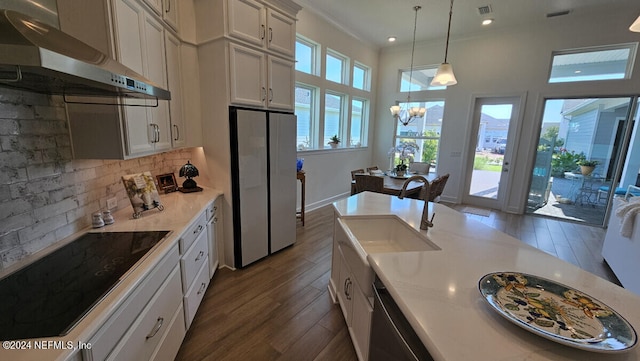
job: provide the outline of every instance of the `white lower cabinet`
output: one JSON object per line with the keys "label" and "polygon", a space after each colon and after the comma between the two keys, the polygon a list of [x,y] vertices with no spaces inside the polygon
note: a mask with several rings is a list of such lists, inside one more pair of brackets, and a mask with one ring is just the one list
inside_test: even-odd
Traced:
{"label": "white lower cabinet", "polygon": [[207,260],[200,269],[194,281],[184,297],[184,310],[186,327],[189,328],[192,322],[198,308],[203,298],[210,281],[209,275],[208,258]]}
{"label": "white lower cabinet", "polygon": [[[181,284],[179,267],[175,267],[171,274],[156,294],[150,301],[133,325],[123,337],[123,340],[110,355],[107,360],[128,361],[150,360],[156,349],[160,345],[160,341],[171,328],[170,322],[174,319],[174,315],[181,303]],[[166,352],[172,354],[174,358],[179,348],[179,344],[177,349]],[[185,324],[182,322],[181,327]]]}
{"label": "white lower cabinet", "polygon": [[[182,256],[180,260],[180,264],[182,279],[182,286],[184,309],[184,316],[185,328],[188,329],[203,298],[210,281],[210,261],[209,263],[210,252],[209,245],[210,241],[207,229],[207,216],[211,210],[207,207],[188,230],[187,230],[180,241],[181,247],[180,246]],[[195,240],[191,239],[195,236]]]}
{"label": "white lower cabinet", "polygon": [[[144,331],[144,326],[153,321],[148,331],[152,330],[159,317],[166,319],[167,325],[163,322],[156,335],[151,342],[168,337],[166,332],[169,321],[181,305],[181,289],[178,246],[176,244],[167,255],[162,259],[129,297],[118,308],[91,338],[89,342],[93,348],[83,350],[83,361],[101,361],[107,359],[120,359],[115,357],[123,348],[146,349],[146,358],[133,358],[137,360],[147,360],[155,350],[155,346],[149,350],[149,344],[145,338],[132,338],[134,333]],[[176,355],[185,333],[178,330],[171,333],[177,338],[172,342],[178,346],[164,352]],[[181,311],[180,320],[184,326],[183,314]]]}
{"label": "white lower cabinet", "polygon": [[334,229],[334,243],[333,248],[330,290],[335,297],[340,306],[352,340],[358,359],[362,361],[368,360],[371,319],[373,310],[372,303],[367,294],[371,293],[372,284],[359,284],[357,275],[353,273],[347,260],[350,259],[343,254],[343,248],[338,244],[340,239],[348,237],[337,223]]}

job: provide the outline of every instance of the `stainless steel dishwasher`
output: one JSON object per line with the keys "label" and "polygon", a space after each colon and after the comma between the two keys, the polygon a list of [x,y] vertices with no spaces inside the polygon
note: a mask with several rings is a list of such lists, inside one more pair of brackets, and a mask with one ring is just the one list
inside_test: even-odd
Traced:
{"label": "stainless steel dishwasher", "polygon": [[433,359],[387,290],[382,282],[377,277],[373,283],[374,295],[374,303],[371,327],[369,357],[369,361],[386,361],[390,360],[399,361],[410,360],[433,361]]}

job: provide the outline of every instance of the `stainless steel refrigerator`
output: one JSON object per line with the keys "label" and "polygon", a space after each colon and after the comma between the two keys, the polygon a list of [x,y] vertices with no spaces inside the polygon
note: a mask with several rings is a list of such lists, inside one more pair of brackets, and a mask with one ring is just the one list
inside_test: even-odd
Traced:
{"label": "stainless steel refrigerator", "polygon": [[230,120],[233,224],[234,236],[234,259],[235,267],[240,268],[245,266],[293,244],[296,237],[296,197],[297,193],[296,174],[296,119],[295,114],[230,107]]}

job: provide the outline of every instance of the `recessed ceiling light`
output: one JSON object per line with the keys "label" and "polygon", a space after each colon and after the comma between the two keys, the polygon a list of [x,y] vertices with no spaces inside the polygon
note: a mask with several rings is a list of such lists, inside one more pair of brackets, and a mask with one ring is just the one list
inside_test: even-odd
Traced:
{"label": "recessed ceiling light", "polygon": [[493,23],[494,19],[488,18],[489,19],[485,19],[482,21],[482,25],[488,25]]}
{"label": "recessed ceiling light", "polygon": [[398,39],[394,36],[390,36],[389,38],[388,36],[388,42],[394,42]]}

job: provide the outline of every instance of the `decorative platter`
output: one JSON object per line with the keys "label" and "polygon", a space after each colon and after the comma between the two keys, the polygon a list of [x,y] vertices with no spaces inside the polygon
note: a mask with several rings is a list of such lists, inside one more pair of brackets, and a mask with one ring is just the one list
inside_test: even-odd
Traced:
{"label": "decorative platter", "polygon": [[582,292],[547,279],[523,273],[507,272],[497,272],[485,275],[479,281],[478,287],[485,300],[502,316],[513,323],[531,332],[556,342],[583,350],[606,353],[614,353],[628,351],[637,345],[637,333],[627,321],[615,311],[600,301]]}

